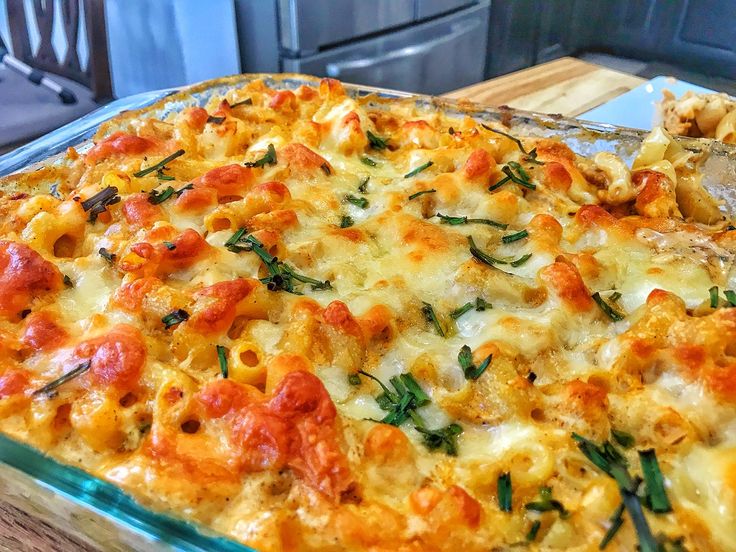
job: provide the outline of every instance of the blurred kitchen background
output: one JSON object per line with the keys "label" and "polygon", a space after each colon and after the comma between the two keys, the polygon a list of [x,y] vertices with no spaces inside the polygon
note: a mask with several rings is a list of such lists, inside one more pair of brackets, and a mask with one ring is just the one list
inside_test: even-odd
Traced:
{"label": "blurred kitchen background", "polygon": [[434,94],[438,94],[568,55],[647,78],[667,74],[725,92],[736,93],[736,0],[0,0],[0,36],[14,56],[35,67],[70,77],[62,80],[79,98],[76,104],[61,107],[53,92],[37,87],[0,65],[0,147],[7,148],[48,131],[114,98],[241,72],[299,72],[334,77],[349,82]]}

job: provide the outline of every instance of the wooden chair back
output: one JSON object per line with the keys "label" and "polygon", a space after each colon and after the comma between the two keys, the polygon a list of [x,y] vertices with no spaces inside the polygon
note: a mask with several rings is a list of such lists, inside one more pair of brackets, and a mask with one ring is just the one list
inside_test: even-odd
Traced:
{"label": "wooden chair back", "polygon": [[[112,87],[109,64],[104,6],[104,0],[60,0],[61,13],[57,13],[55,0],[32,0],[33,14],[27,14],[23,0],[6,0],[8,19],[14,56],[37,69],[60,75],[80,83],[92,90],[95,101],[103,101],[112,98]],[[64,59],[58,60],[52,44],[52,33],[56,16],[60,17],[67,47]],[[84,11],[84,28],[87,39],[89,58],[86,67],[82,67],[78,56],[81,3]],[[40,37],[40,42],[36,52],[32,50],[29,36],[27,15],[31,15],[35,21]]]}

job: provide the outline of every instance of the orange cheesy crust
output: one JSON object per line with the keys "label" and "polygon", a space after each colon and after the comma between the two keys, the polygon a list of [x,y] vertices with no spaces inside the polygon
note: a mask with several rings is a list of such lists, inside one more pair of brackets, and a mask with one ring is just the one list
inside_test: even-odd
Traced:
{"label": "orange cheesy crust", "polygon": [[410,102],[353,97],[338,81],[326,79],[311,86],[275,89],[258,80],[158,120],[148,111],[124,115],[103,126],[91,147],[72,150],[62,164],[41,174],[23,173],[0,180],[2,186],[54,185],[52,193],[0,195],[0,431],[122,488],[148,507],[201,524],[263,552],[364,550],[383,551],[505,550],[522,545],[531,550],[736,550],[736,336],[736,232],[701,185],[693,161],[661,128],[648,137],[631,168],[609,151],[584,159],[559,140],[516,136],[510,128],[423,111]]}

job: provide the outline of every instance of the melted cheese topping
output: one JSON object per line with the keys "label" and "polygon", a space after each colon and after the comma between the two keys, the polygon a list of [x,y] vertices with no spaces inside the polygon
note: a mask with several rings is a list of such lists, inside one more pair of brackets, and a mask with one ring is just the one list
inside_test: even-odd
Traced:
{"label": "melted cheese topping", "polygon": [[[692,215],[678,181],[687,182],[688,193],[704,194],[687,159],[672,161],[666,133],[655,132],[633,172],[611,153],[583,160],[558,141],[521,138],[525,148],[470,121],[419,112],[405,102],[376,105],[346,96],[339,82],[325,80],[317,90],[274,91],[257,81],[201,108],[191,108],[162,122],[137,113],[119,121],[118,128],[83,156],[74,153],[52,174],[61,195],[1,196],[0,255],[0,430],[119,485],[147,505],[208,525],[259,550],[489,550],[526,542],[531,549],[596,550],[621,499],[616,483],[578,451],[572,431],[600,444],[615,431],[631,433],[636,446],[623,450],[632,474],[641,474],[636,450],[655,449],[673,512],[644,514],[652,532],[696,550],[736,550],[732,529],[736,516],[736,311],[722,294],[712,307],[708,290],[734,286],[734,232],[710,225],[715,214]],[[397,428],[383,423],[382,387],[409,373],[428,397]],[[625,521],[608,548],[629,550],[646,538]],[[527,508],[546,486],[569,514]],[[499,510],[498,477],[510,472],[513,492],[511,513]],[[491,359],[477,379],[467,379],[457,355],[469,346],[475,367]],[[33,392],[80,366],[82,373],[46,392]],[[463,431],[435,442],[425,433],[450,428]],[[596,293],[622,319],[612,319],[591,297]],[[139,174],[181,148],[184,154],[145,174]],[[33,179],[28,173],[10,178],[15,187]],[[368,133],[387,140],[387,147],[372,143]],[[521,240],[503,239],[526,229]]]}

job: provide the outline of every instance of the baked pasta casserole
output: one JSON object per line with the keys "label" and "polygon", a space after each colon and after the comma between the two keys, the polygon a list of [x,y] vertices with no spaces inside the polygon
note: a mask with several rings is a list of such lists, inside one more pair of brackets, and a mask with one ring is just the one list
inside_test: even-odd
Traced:
{"label": "baked pasta casserole", "polygon": [[714,138],[723,142],[736,144],[736,99],[722,93],[705,94],[688,91],[679,100],[670,90],[663,90],[663,100],[657,104],[665,129],[671,133],[688,136]]}
{"label": "baked pasta casserole", "polygon": [[658,127],[644,141],[632,167],[608,151],[583,159],[560,140],[514,135],[507,126],[420,110],[413,101],[351,97],[335,79],[312,86],[272,89],[259,79],[230,90],[204,107],[188,107],[161,120],[133,111],[101,127],[92,148],[67,151],[62,162],[4,178],[0,209],[0,431],[119,486],[147,507],[200,523],[260,551],[432,551],[547,550],[736,551],[736,229],[701,185],[697,158]]}

